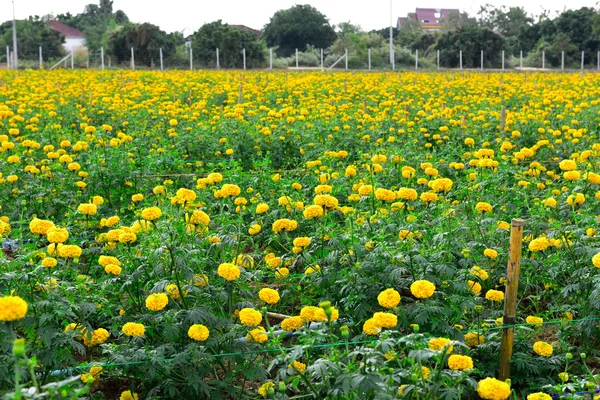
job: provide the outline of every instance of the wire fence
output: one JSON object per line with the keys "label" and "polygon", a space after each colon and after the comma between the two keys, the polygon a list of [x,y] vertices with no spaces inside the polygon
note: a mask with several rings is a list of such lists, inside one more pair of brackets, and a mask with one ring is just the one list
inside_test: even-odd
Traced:
{"label": "wire fence", "polygon": [[412,51],[408,49],[396,46],[391,57],[389,49],[377,48],[369,48],[360,50],[338,49],[320,49],[310,48],[303,52],[297,50],[289,57],[278,57],[273,49],[233,50],[216,49],[195,54],[193,46],[187,45],[175,51],[171,49],[167,55],[162,48],[154,49],[137,49],[132,47],[128,50],[109,54],[102,48],[98,51],[89,51],[82,47],[65,53],[63,58],[44,58],[44,49],[39,46],[39,57],[16,58],[11,48],[7,45],[5,54],[0,53],[0,68],[11,69],[111,69],[176,70],[246,69],[268,69],[363,70],[494,70],[498,71],[513,70],[572,71],[577,70],[600,71],[600,52],[541,52],[519,53],[476,51],[472,49],[455,51],[443,50]]}

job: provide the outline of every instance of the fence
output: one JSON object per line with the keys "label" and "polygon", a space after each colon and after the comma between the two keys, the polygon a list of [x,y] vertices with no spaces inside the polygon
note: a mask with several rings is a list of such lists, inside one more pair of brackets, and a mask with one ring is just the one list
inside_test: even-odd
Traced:
{"label": "fence", "polygon": [[[44,59],[43,47],[39,46],[39,58],[16,60],[10,46],[6,46],[6,55],[0,56],[0,62],[4,61],[8,69],[23,68],[39,69],[70,68],[92,68],[96,69],[119,68],[164,70],[169,69],[214,69],[235,68],[244,70],[253,68],[270,69],[295,68],[373,70],[398,70],[415,69],[438,70],[442,69],[499,70],[531,68],[546,70],[600,70],[600,50],[595,55],[583,52],[567,54],[563,51],[559,53],[530,53],[525,58],[522,50],[518,56],[507,54],[504,50],[499,53],[492,53],[482,50],[476,51],[472,49],[455,51],[437,50],[422,52],[417,50],[413,53],[403,48],[394,48],[392,57],[381,49],[367,49],[366,53],[360,52],[351,53],[345,48],[343,52],[320,49],[310,49],[304,52],[297,51],[289,58],[276,57],[272,48],[258,58],[255,53],[249,58],[244,47],[239,53],[224,52],[217,47],[211,55],[204,54],[200,57],[195,57],[192,46],[186,46],[182,53],[165,57],[161,47],[156,51],[137,51],[132,47],[125,53],[107,55],[102,47],[99,52],[88,52],[84,49],[69,52],[63,59]],[[137,62],[136,56],[141,56]]]}

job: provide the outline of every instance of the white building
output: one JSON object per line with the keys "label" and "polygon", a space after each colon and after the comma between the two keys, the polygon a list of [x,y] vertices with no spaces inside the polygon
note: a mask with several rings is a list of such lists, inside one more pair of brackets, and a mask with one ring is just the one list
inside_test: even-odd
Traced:
{"label": "white building", "polygon": [[57,20],[49,20],[47,22],[49,27],[53,30],[58,32],[65,37],[65,42],[63,45],[64,49],[68,52],[74,51],[81,48],[85,48],[85,38],[84,33],[77,29],[67,25]]}

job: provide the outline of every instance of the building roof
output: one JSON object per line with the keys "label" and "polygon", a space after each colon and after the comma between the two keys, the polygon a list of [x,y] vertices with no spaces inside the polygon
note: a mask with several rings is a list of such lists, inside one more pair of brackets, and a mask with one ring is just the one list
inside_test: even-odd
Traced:
{"label": "building roof", "polygon": [[83,32],[77,29],[67,25],[57,20],[50,20],[46,22],[51,29],[58,32],[62,35],[66,37],[77,37],[84,38],[85,36]]}
{"label": "building roof", "polygon": [[231,26],[240,30],[245,30],[255,34],[256,36],[260,36],[262,32],[259,30],[251,28],[247,26],[238,24],[239,25],[231,25]]}
{"label": "building roof", "polygon": [[415,12],[417,21],[420,23],[423,28],[434,27],[439,27],[442,21],[441,20],[446,18],[452,13],[459,13],[458,9],[429,8],[416,8]]}

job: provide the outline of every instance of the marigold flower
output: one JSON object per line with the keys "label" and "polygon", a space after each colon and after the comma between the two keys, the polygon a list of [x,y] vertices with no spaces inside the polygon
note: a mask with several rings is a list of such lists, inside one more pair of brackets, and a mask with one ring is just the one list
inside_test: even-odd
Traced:
{"label": "marigold flower", "polygon": [[49,229],[54,227],[55,226],[53,222],[48,220],[44,220],[36,218],[35,218],[30,222],[29,227],[31,232],[35,234],[42,235],[46,235]]}
{"label": "marigold flower", "polygon": [[153,206],[155,207],[144,208],[141,213],[141,217],[145,220],[150,221],[154,221],[161,217],[162,213],[161,209],[159,207]]}
{"label": "marigold flower", "polygon": [[69,235],[68,231],[65,229],[52,226],[53,227],[49,227],[46,231],[46,234],[47,238],[50,243],[63,243],[68,239]]}
{"label": "marigold flower", "polygon": [[543,322],[543,318],[533,316],[529,316],[527,317],[526,318],[526,323],[534,326],[539,327],[541,326]]}
{"label": "marigold flower", "polygon": [[393,328],[397,325],[398,321],[397,317],[395,314],[384,312],[377,312],[373,314],[373,319],[378,327],[385,328]]}
{"label": "marigold flower", "polygon": [[595,267],[600,268],[600,253],[596,253],[592,258],[592,263]]}
{"label": "marigold flower", "polygon": [[205,326],[201,324],[193,324],[188,330],[188,336],[192,339],[198,341],[204,341],[208,339],[210,333],[209,329]]}
{"label": "marigold flower", "polygon": [[427,280],[417,280],[411,284],[410,288],[411,292],[416,298],[423,299],[430,298],[434,293],[436,289],[435,285],[431,282]]}
{"label": "marigold flower", "polygon": [[278,292],[276,290],[269,288],[264,288],[259,291],[259,298],[265,302],[266,303],[271,305],[275,304],[280,300],[280,296]]}
{"label": "marigold flower", "polygon": [[302,317],[298,316],[294,316],[289,318],[284,319],[281,323],[281,327],[284,331],[288,332],[293,331],[299,329],[304,325],[304,321]]}
{"label": "marigold flower", "polygon": [[437,337],[439,338],[433,338],[429,340],[429,344],[428,345],[429,349],[436,351],[438,351],[442,350],[447,347],[447,351],[448,353],[452,353],[453,349],[452,341],[450,339]]}
{"label": "marigold flower", "polygon": [[478,202],[475,207],[477,211],[482,212],[490,212],[494,209],[493,208],[489,203],[485,202]]}
{"label": "marigold flower", "polygon": [[470,280],[468,280],[467,283],[471,292],[476,295],[477,295],[481,292],[482,288],[480,284],[477,282]]}
{"label": "marigold flower", "polygon": [[538,392],[530,394],[527,396],[527,400],[552,400],[552,396],[549,395],[541,392]]}
{"label": "marigold flower", "polygon": [[381,331],[381,327],[378,326],[373,318],[366,320],[364,324],[363,325],[363,333],[367,334],[368,335],[378,335]]}
{"label": "marigold flower", "polygon": [[484,343],[485,341],[484,336],[480,334],[477,332],[471,332],[464,335],[464,340],[465,344],[469,347],[474,347]]}
{"label": "marigold flower", "polygon": [[111,274],[117,276],[118,274],[119,276],[122,271],[122,268],[115,264],[107,264],[104,269],[106,273]]}
{"label": "marigold flower", "polygon": [[309,246],[311,242],[311,239],[308,237],[298,237],[293,240],[293,245],[296,247],[301,247],[303,248]]}
{"label": "marigold flower", "polygon": [[392,288],[390,288],[383,291],[379,294],[377,298],[379,303],[382,307],[390,309],[397,307],[400,302],[401,298],[399,292]]}
{"label": "marigold flower", "polygon": [[42,261],[42,266],[46,267],[51,268],[55,267],[57,265],[57,261],[55,258],[49,257],[45,257]]}
{"label": "marigold flower", "polygon": [[486,248],[483,253],[484,255],[485,256],[490,258],[493,259],[497,258],[498,254],[498,252],[497,251],[492,249]]}
{"label": "marigold flower", "polygon": [[545,357],[549,357],[552,355],[553,351],[553,346],[550,344],[546,342],[542,341],[538,341],[534,343],[533,348],[534,352],[539,355]]}
{"label": "marigold flower", "polygon": [[81,214],[86,215],[93,215],[97,213],[97,207],[95,204],[89,203],[83,203],[78,206],[78,210]]}
{"label": "marigold flower", "polygon": [[230,263],[223,263],[219,265],[217,272],[219,276],[229,281],[233,281],[237,279],[240,275],[241,272],[238,266],[235,265]]}
{"label": "marigold flower", "polygon": [[248,230],[248,233],[251,235],[255,235],[261,232],[261,226],[258,224],[253,224],[253,226],[252,224]]}
{"label": "marigold flower", "polygon": [[482,399],[491,400],[506,400],[510,395],[511,391],[510,386],[506,383],[493,378],[488,377],[478,382],[477,391],[479,395]]}
{"label": "marigold flower", "polygon": [[503,301],[504,299],[504,292],[503,292],[496,290],[488,290],[485,297],[487,300],[494,301]]}
{"label": "marigold flower", "polygon": [[145,331],[145,326],[142,324],[138,323],[128,322],[122,327],[122,332],[126,335],[132,337],[140,337],[144,335]]}
{"label": "marigold flower", "polygon": [[271,391],[274,389],[275,385],[273,382],[267,382],[261,386],[258,390],[258,394],[265,398],[268,396],[270,390]]}
{"label": "marigold flower", "polygon": [[119,400],[139,400],[138,394],[134,392],[133,394],[129,389],[128,391],[126,391],[122,392]]}
{"label": "marigold flower", "polygon": [[246,335],[246,339],[249,341],[257,343],[263,343],[268,339],[268,335],[264,327],[260,326],[252,330]]}
{"label": "marigold flower", "polygon": [[240,322],[246,326],[256,326],[260,324],[262,320],[262,314],[258,311],[251,308],[244,308],[239,312],[239,316]]}
{"label": "marigold flower", "polygon": [[15,321],[24,318],[27,312],[28,308],[28,303],[19,296],[12,296],[8,296],[0,297],[0,321],[7,322]]}
{"label": "marigold flower", "polygon": [[453,354],[448,359],[448,367],[453,370],[457,370],[466,371],[474,369],[472,358],[468,356]]}
{"label": "marigold flower", "polygon": [[319,205],[309,205],[304,209],[303,214],[304,218],[308,219],[320,217],[324,215],[324,211],[322,207]]}
{"label": "marigold flower", "polygon": [[153,293],[146,298],[145,303],[147,308],[152,311],[159,311],[165,308],[168,303],[168,296],[164,293]]}
{"label": "marigold flower", "polygon": [[86,330],[82,332],[84,344],[89,347],[92,347],[103,343],[110,337],[110,333],[106,329],[102,328],[98,328],[91,333],[91,337],[87,334]]}
{"label": "marigold flower", "polygon": [[82,249],[79,246],[75,245],[62,245],[58,250],[58,255],[63,258],[71,258],[75,259],[80,257],[82,253]]}

